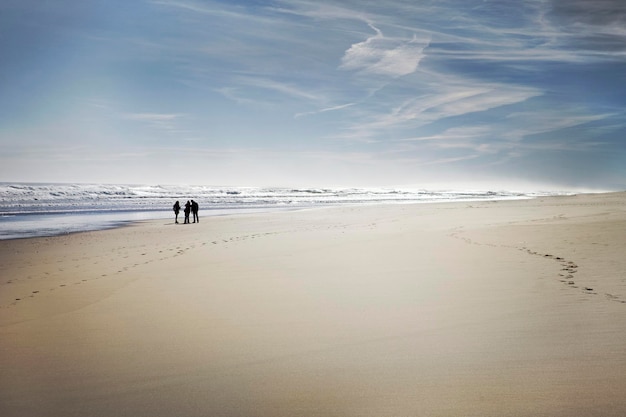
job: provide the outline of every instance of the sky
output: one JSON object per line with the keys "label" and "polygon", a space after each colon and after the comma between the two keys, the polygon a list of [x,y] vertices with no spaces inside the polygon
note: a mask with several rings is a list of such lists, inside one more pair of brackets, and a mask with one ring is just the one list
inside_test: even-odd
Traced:
{"label": "sky", "polygon": [[626,190],[626,3],[622,0],[226,0],[1,0],[0,13],[0,181],[267,186],[414,186],[426,188],[539,188]]}

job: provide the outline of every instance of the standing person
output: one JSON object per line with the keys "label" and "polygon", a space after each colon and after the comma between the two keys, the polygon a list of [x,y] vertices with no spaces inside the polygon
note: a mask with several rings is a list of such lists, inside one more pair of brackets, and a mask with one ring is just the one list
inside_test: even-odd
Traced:
{"label": "standing person", "polygon": [[193,215],[193,223],[196,223],[196,220],[199,224],[199,220],[198,213],[199,207],[198,203],[193,200],[191,200],[191,208]]}
{"label": "standing person", "polygon": [[185,205],[184,213],[185,215],[184,220],[184,224],[186,224],[190,223],[189,218],[189,216],[191,209],[190,210],[191,205],[189,201],[187,201]]}
{"label": "standing person", "polygon": [[176,201],[174,205],[173,206],[173,210],[175,214],[175,223],[178,224],[178,214],[179,216],[180,206],[179,201]]}

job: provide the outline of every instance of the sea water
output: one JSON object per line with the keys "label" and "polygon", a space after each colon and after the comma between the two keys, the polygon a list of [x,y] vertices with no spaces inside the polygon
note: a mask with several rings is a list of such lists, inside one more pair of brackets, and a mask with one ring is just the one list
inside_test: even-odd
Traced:
{"label": "sea water", "polygon": [[52,236],[83,231],[98,230],[115,227],[142,220],[161,219],[173,220],[172,205],[178,200],[181,206],[192,199],[199,203],[201,216],[205,216],[343,205],[398,203],[420,203],[452,201],[475,201],[521,199],[550,195],[565,194],[561,192],[523,192],[475,190],[469,191],[411,189],[407,188],[302,188],[228,187],[189,185],[55,184],[33,183],[0,183],[0,239]]}

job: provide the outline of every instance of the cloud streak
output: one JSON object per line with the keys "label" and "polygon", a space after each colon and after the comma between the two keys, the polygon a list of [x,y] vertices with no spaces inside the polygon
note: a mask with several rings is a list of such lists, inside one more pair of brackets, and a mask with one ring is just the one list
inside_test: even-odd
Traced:
{"label": "cloud streak", "polygon": [[132,121],[144,124],[150,128],[166,132],[177,133],[184,131],[178,127],[177,121],[185,117],[185,115],[177,114],[151,113],[127,113],[122,115],[123,119]]}
{"label": "cloud streak", "polygon": [[323,113],[336,111],[346,109],[350,107],[354,106],[358,103],[349,103],[341,105],[335,106],[334,106],[314,111],[301,113],[298,113],[293,117],[298,118],[300,117],[314,115]]}
{"label": "cloud streak", "polygon": [[504,85],[483,85],[479,83],[471,83],[461,84],[459,79],[456,85],[439,85],[436,92],[432,92],[413,98],[407,99],[384,114],[374,114],[366,117],[372,121],[359,123],[351,127],[352,138],[375,137],[388,130],[401,128],[406,129],[413,129],[425,126],[442,120],[490,110],[521,103],[535,97],[541,96],[542,92],[536,89],[516,87]]}

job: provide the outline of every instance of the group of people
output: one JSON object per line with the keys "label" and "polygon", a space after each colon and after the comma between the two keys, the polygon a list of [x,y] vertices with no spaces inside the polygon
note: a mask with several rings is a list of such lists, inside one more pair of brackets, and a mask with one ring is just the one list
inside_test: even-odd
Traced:
{"label": "group of people", "polygon": [[[190,223],[190,214],[193,214],[193,223],[199,222],[198,212],[199,208],[198,203],[193,200],[188,200],[184,207],[184,224]],[[176,201],[173,208],[175,215],[175,223],[179,224],[178,217],[181,207],[178,200]]]}

